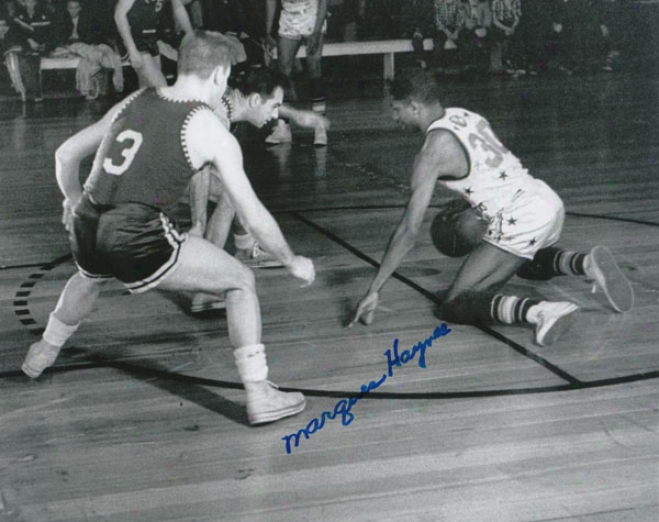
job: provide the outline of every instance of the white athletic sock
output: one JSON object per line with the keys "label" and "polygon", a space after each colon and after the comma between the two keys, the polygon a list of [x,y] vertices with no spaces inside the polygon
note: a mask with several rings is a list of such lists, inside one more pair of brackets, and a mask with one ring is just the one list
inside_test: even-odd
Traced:
{"label": "white athletic sock", "polygon": [[239,234],[235,233],[233,234],[235,247],[240,250],[246,250],[254,247],[256,241],[254,237],[248,232],[244,234]]}
{"label": "white athletic sock", "polygon": [[268,368],[266,359],[265,348],[263,344],[254,344],[235,349],[233,353],[242,383],[262,381],[268,378]]}
{"label": "white athletic sock", "polygon": [[51,313],[46,327],[42,337],[45,341],[54,346],[59,348],[62,347],[78,328],[80,323],[73,325],[68,325],[62,322],[52,313]]}

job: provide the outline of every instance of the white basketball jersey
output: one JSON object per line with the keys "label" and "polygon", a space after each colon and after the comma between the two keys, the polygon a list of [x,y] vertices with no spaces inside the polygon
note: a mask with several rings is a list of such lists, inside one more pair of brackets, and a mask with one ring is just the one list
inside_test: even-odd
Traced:
{"label": "white basketball jersey", "polygon": [[522,165],[519,159],[506,149],[493,132],[488,121],[478,114],[459,108],[447,108],[443,117],[433,122],[428,128],[426,133],[439,129],[449,130],[462,145],[468,160],[468,174],[463,178],[455,180],[440,178],[440,182],[450,189],[459,193],[475,207],[479,207],[485,216],[492,218],[512,204],[513,200],[525,193],[529,195],[535,194],[538,180],[532,177]]}

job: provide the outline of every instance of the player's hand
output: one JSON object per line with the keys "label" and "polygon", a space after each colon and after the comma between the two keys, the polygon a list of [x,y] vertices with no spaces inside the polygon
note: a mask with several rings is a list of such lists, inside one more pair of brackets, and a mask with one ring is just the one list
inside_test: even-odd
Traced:
{"label": "player's hand", "polygon": [[272,56],[273,54],[273,50],[276,50],[277,46],[277,42],[275,38],[271,35],[267,35],[265,40],[265,44],[267,52]]}
{"label": "player's hand", "polygon": [[349,324],[348,329],[353,326],[359,321],[366,325],[370,325],[372,322],[374,317],[374,313],[377,307],[379,296],[379,292],[369,292],[363,297],[358,306],[353,319]]}
{"label": "player's hand", "polygon": [[302,127],[309,128],[324,127],[327,131],[330,127],[330,122],[327,118],[320,114],[312,111],[302,111],[304,112],[294,119],[297,119],[296,123]]}
{"label": "player's hand", "polygon": [[293,262],[287,267],[290,273],[295,277],[304,281],[303,287],[311,286],[315,279],[315,271],[313,263],[311,259],[301,256],[295,256]]}
{"label": "player's hand", "polygon": [[72,210],[74,205],[67,199],[65,199],[62,204],[63,208],[63,212],[61,221],[65,228],[66,232],[72,232],[73,228],[73,214]]}
{"label": "player's hand", "polygon": [[139,51],[135,49],[135,50],[129,52],[129,57],[131,65],[134,69],[141,69],[144,65],[144,59]]}
{"label": "player's hand", "polygon": [[318,48],[320,40],[321,33],[317,32],[313,32],[308,38],[306,46],[307,55],[311,55],[315,53]]}

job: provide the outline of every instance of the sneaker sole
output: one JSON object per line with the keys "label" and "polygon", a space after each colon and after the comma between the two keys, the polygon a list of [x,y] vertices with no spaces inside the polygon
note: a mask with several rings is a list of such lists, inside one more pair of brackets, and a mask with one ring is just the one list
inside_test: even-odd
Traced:
{"label": "sneaker sole", "polygon": [[27,362],[24,362],[21,367],[21,370],[29,377],[33,379],[40,377],[40,376],[46,368],[45,368],[40,371],[36,370],[29,366]]}
{"label": "sneaker sole", "polygon": [[600,277],[596,277],[595,281],[599,287],[603,290],[610,304],[616,311],[621,313],[626,312],[632,309],[634,302],[634,297],[633,290],[629,282],[618,266],[611,252],[605,247],[594,247],[591,251],[591,258],[593,262],[593,268]]}
{"label": "sneaker sole", "polygon": [[549,346],[553,344],[564,334],[569,330],[570,330],[574,322],[575,314],[580,308],[576,307],[574,309],[561,316],[545,331],[543,335],[536,340],[537,344],[541,346]]}
{"label": "sneaker sole", "polygon": [[248,422],[252,425],[274,422],[290,416],[296,415],[304,410],[306,406],[306,397],[301,402],[284,409],[277,410],[269,412],[265,412],[257,414],[248,415]]}

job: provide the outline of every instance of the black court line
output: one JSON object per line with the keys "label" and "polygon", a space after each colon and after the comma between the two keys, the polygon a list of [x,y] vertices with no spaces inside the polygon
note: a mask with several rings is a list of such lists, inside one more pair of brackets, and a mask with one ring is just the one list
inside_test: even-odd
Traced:
{"label": "black court line", "polygon": [[24,269],[27,268],[39,268],[42,270],[46,271],[50,270],[68,259],[72,258],[72,254],[69,253],[52,260],[45,262],[34,263],[26,264],[10,265],[6,265],[0,266],[0,270]]}
{"label": "black court line", "polygon": [[[643,373],[592,381],[542,387],[511,388],[454,392],[392,392],[374,391],[364,395],[361,391],[327,390],[287,387],[279,387],[283,392],[300,392],[307,396],[323,398],[345,398],[356,397],[377,400],[425,400],[482,398],[573,391],[626,384],[659,378],[659,371]],[[114,369],[155,378],[215,388],[234,389],[243,389],[243,385],[237,382],[197,377],[142,366],[120,361],[111,361],[90,355],[91,362],[86,362],[55,366],[46,370],[43,375],[73,372],[85,369]],[[0,372],[0,379],[19,378],[28,378],[19,370]],[[87,351],[77,348],[69,348],[77,350],[77,355]]]}
{"label": "black court line", "polygon": [[[404,209],[407,205],[402,204],[398,205],[373,205],[341,206],[323,207],[307,208],[291,210],[280,210],[270,211],[274,215],[289,214],[292,212],[302,213],[325,212],[347,211]],[[567,211],[566,215],[577,217],[588,218],[630,223],[655,227],[659,227],[659,223],[631,218],[615,216]],[[33,268],[42,268],[56,265],[71,258],[71,253],[51,261],[27,264],[9,265],[0,266],[0,271],[5,270]],[[444,205],[434,204],[428,208],[442,208]]]}
{"label": "black court line", "polygon": [[[577,385],[582,384],[581,381],[550,362],[544,358],[509,339],[488,327],[484,325],[475,325],[475,327],[494,338],[502,342],[524,356],[534,361],[556,375],[572,384]],[[330,231],[308,219],[296,212],[290,212],[292,216],[306,224],[349,251],[356,256],[377,268],[381,265],[373,259],[356,248]],[[392,276],[418,292],[436,304],[441,306],[442,302],[435,295],[406,277],[394,272]]]}
{"label": "black court line", "polygon": [[[659,378],[659,370],[617,377],[590,381],[581,381],[572,377],[567,384],[542,387],[466,391],[462,392],[435,392],[411,393],[372,392],[364,396],[361,392],[280,387],[284,391],[299,391],[308,396],[336,398],[358,397],[368,399],[448,399],[479,398],[580,390],[631,383]],[[243,389],[242,383],[202,378],[148,368],[119,361],[100,360],[92,355],[90,361],[78,363],[58,365],[46,370],[45,375],[52,373],[64,373],[83,369],[110,368],[137,373],[159,378],[218,388]],[[378,263],[327,230],[327,232],[343,246],[376,268]],[[28,297],[41,276],[40,275],[20,285],[22,290],[16,291],[15,298],[23,299]],[[399,279],[435,302],[439,302],[435,296],[412,281],[399,274],[393,274],[395,278]],[[589,217],[629,222],[659,227],[657,223],[605,216],[573,213],[579,217]],[[71,258],[71,254],[67,254],[49,262],[37,264],[43,272],[50,270]],[[19,378],[27,378],[20,370],[0,372],[0,379]],[[325,230],[318,225],[291,211],[280,211],[279,214],[286,212],[319,231]],[[334,207],[323,209],[310,209],[307,211],[358,210],[366,207]],[[33,333],[41,333],[42,329],[35,329],[36,321],[29,319],[23,323]],[[509,340],[496,332],[483,329],[484,332],[507,344]],[[512,348],[521,348],[527,357],[544,359],[513,342]],[[404,206],[368,206],[369,209],[405,208]],[[77,349],[78,354],[86,350]]]}
{"label": "black court line", "polygon": [[[406,208],[407,204],[400,204],[396,205],[369,205],[347,206],[318,207],[289,210],[280,210],[270,212],[278,215],[285,214],[291,214],[292,212],[303,213],[326,212],[348,211],[371,210],[381,210],[402,209]],[[567,211],[566,215],[576,217],[587,218],[629,223],[655,227],[659,227],[659,223],[651,221],[641,220],[633,218],[628,218],[620,216],[615,216]],[[429,208],[441,209],[445,206],[441,204],[430,204]]]}

